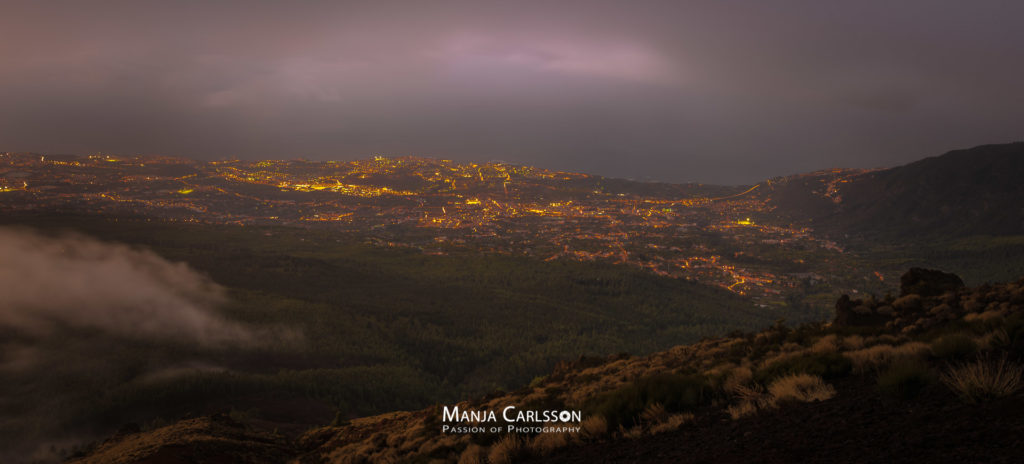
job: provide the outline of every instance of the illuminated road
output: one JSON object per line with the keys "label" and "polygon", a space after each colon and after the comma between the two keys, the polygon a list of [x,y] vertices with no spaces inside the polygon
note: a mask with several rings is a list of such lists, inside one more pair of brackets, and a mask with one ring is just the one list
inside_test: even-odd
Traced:
{"label": "illuminated road", "polygon": [[757,184],[745,191],[732,195],[723,197],[711,198],[707,199],[710,201],[717,201],[731,199],[739,197],[748,194],[756,189],[761,186],[761,184]]}

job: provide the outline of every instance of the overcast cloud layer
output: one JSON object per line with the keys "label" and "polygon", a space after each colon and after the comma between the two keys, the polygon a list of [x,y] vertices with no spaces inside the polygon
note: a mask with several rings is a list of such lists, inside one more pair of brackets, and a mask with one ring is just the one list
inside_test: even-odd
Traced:
{"label": "overcast cloud layer", "polygon": [[377,154],[430,156],[460,160],[495,160],[624,177],[741,184],[771,176],[836,166],[867,167],[896,165],[956,148],[1024,139],[1024,1],[732,1],[510,2],[190,2],[0,2],[0,150],[52,153],[151,153],[206,158],[270,158],[357,159]]}

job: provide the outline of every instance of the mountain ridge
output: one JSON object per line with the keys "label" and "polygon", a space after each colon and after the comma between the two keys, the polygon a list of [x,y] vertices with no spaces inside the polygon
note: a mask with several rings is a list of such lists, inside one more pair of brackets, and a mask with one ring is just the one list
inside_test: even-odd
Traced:
{"label": "mountain ridge", "polygon": [[[810,224],[834,234],[869,239],[906,239],[927,236],[1006,235],[1024,233],[1024,209],[1020,201],[1024,194],[1024,141],[1004,144],[992,144],[957,150],[892,168],[859,172],[827,173],[833,177],[805,175],[833,188],[825,194],[813,195],[813,188],[805,183],[798,195],[780,188],[780,197],[772,202],[780,212],[796,220]],[[784,185],[797,180],[788,178]]]}

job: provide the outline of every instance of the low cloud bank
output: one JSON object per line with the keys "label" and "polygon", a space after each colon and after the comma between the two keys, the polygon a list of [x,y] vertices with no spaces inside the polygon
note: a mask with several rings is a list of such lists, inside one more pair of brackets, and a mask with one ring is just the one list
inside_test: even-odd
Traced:
{"label": "low cloud bank", "polygon": [[14,329],[35,336],[45,336],[60,328],[97,330],[118,336],[156,340],[174,340],[211,346],[230,344],[251,344],[255,340],[252,331],[217,315],[212,309],[225,300],[223,290],[204,276],[182,263],[171,262],[151,252],[80,236],[47,237],[25,230],[0,228],[0,328]]}
{"label": "low cloud bank", "polygon": [[[77,235],[51,236],[27,229],[0,227],[0,462],[57,462],[81,445],[108,435],[125,422],[151,419],[155,411],[168,409],[160,394],[216,395],[189,384],[190,379],[233,375],[230,360],[302,343],[302,335],[294,328],[249,325],[226,318],[218,312],[218,306],[227,302],[226,290],[186,264],[173,262],[146,250]],[[185,401],[180,406],[185,410],[203,405]]]}

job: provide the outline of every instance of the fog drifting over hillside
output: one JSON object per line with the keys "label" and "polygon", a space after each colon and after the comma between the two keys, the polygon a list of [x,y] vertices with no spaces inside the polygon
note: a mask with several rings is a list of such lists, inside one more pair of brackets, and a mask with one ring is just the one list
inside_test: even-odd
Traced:
{"label": "fog drifting over hillside", "polygon": [[[184,263],[171,262],[149,251],[78,235],[53,236],[28,229],[0,228],[0,462],[53,462],[72,449],[111,432],[129,418],[118,417],[116,407],[129,393],[148,399],[147,388],[156,391],[179,380],[231,371],[218,364],[218,353],[240,353],[303,342],[297,330],[279,327],[254,327],[235,322],[219,313],[218,307],[228,301],[225,290]],[[86,417],[98,422],[84,427]],[[96,417],[105,417],[112,423],[102,423]]]}
{"label": "fog drifting over hillside", "polygon": [[34,337],[44,337],[59,329],[94,329],[116,336],[151,340],[156,339],[208,345],[253,343],[253,335],[249,330],[216,314],[211,309],[224,300],[223,289],[183,263],[172,263],[149,251],[134,249],[125,245],[105,243],[82,236],[45,237],[26,230],[0,229],[0,294],[5,299],[0,309],[0,327],[21,331]]}

